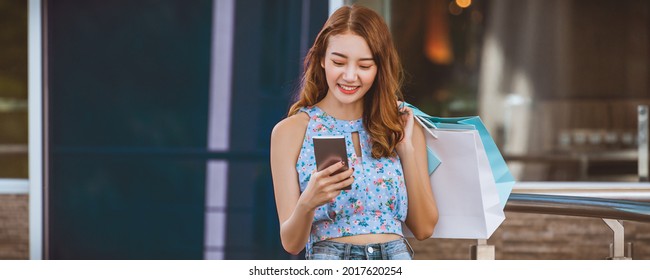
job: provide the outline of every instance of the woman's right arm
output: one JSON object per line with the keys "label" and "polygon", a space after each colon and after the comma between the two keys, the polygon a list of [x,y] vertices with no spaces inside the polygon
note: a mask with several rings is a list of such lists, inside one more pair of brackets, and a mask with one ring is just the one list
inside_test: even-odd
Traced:
{"label": "woman's right arm", "polygon": [[282,244],[285,250],[291,254],[296,255],[300,253],[308,240],[315,209],[321,205],[335,198],[345,186],[352,184],[353,180],[351,176],[353,172],[352,168],[333,176],[329,176],[334,172],[342,167],[342,164],[336,164],[312,175],[307,187],[301,195],[300,190],[298,176],[295,166],[301,149],[307,125],[309,120],[306,114],[297,114],[282,121],[275,126],[271,135],[271,145],[270,158],[276,204],[280,225],[280,233]]}

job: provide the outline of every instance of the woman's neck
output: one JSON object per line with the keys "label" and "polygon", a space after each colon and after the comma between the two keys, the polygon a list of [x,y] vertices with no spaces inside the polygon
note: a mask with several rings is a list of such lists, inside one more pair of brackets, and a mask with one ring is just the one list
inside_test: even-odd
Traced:
{"label": "woman's neck", "polygon": [[315,105],[320,108],[324,111],[329,115],[337,119],[344,120],[356,120],[362,118],[363,114],[363,98],[353,103],[341,103],[335,98],[329,94]]}

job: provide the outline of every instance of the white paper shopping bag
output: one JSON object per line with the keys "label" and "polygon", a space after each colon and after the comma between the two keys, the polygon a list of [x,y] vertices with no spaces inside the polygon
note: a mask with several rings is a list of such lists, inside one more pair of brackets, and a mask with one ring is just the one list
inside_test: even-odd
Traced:
{"label": "white paper shopping bag", "polygon": [[[489,162],[479,134],[476,130],[456,130],[434,129],[425,127],[427,147],[439,158],[440,163],[430,177],[430,181],[439,212],[439,219],[432,236],[433,238],[488,239],[503,221],[505,217]],[[405,226],[405,233],[410,234]]]}

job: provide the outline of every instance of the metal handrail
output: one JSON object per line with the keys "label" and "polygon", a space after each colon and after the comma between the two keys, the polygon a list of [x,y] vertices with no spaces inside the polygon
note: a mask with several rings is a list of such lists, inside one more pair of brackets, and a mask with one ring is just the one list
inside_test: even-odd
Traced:
{"label": "metal handrail", "polygon": [[650,222],[650,203],[611,199],[587,197],[551,195],[529,194],[514,193],[510,195],[504,211],[513,212],[561,215],[571,216],[590,217],[609,219],[626,220],[646,222]]}
{"label": "metal handrail", "polygon": [[[632,259],[632,243],[625,243],[624,231],[624,227],[620,220],[624,220],[644,222],[650,222],[650,203],[637,201],[591,197],[575,196],[516,193],[512,193],[509,198],[504,210],[511,212],[587,217],[598,218],[602,219],[613,232],[613,241],[610,245],[610,255],[607,259]],[[478,252],[483,251],[490,252],[494,251],[494,246],[480,243],[474,246],[471,252]],[[477,254],[472,255],[473,259],[490,258],[490,254],[484,253],[481,257]],[[600,190],[606,188],[602,184]]]}
{"label": "metal handrail", "polygon": [[635,201],[641,201],[645,202],[650,201],[650,183],[644,182],[518,182],[513,189],[513,193],[528,194],[558,195],[569,196],[589,197],[611,199],[619,199]]}

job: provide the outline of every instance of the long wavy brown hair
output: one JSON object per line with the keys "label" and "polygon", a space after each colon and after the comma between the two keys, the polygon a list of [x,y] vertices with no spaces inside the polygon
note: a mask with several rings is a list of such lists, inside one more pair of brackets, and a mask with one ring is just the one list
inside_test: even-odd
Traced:
{"label": "long wavy brown hair", "polygon": [[324,70],[321,66],[321,62],[324,58],[330,37],[348,32],[363,37],[371,50],[372,56],[377,67],[377,73],[373,84],[364,97],[363,121],[372,143],[372,157],[376,158],[394,156],[397,143],[403,138],[403,129],[396,102],[403,99],[400,91],[402,79],[402,68],[388,28],[383,19],[375,12],[368,8],[361,6],[354,5],[342,7],[335,11],[326,22],[316,38],[304,61],[304,73],[301,80],[301,85],[297,101],[289,108],[288,116],[298,113],[301,107],[312,106],[322,100],[327,94],[328,87]]}

